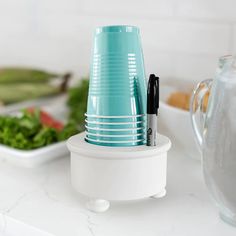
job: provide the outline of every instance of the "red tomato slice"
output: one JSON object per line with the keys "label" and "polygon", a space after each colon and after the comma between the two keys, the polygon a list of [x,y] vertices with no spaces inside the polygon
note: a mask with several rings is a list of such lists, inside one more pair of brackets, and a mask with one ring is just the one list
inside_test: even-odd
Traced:
{"label": "red tomato slice", "polygon": [[[62,130],[64,126],[62,122],[59,121],[54,118],[49,114],[46,112],[42,110],[40,110],[40,120],[42,124],[43,125],[57,129],[58,131]],[[33,107],[29,108],[28,107],[27,111],[33,114],[35,112],[35,108]]]}

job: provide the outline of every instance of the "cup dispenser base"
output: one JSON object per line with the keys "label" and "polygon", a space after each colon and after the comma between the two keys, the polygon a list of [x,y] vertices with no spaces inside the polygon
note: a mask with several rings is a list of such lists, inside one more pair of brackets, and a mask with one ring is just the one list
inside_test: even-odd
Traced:
{"label": "cup dispenser base", "polygon": [[67,145],[71,153],[71,177],[72,185],[76,191],[88,197],[87,206],[88,209],[95,212],[103,212],[109,209],[110,201],[122,201],[143,199],[149,197],[160,198],[166,195],[166,190],[167,152],[171,146],[170,140],[166,137],[162,135],[158,134],[158,145],[154,147],[141,146],[129,147],[107,147],[90,144],[85,141],[85,133],[80,133],[80,134],[73,136],[67,141]]}

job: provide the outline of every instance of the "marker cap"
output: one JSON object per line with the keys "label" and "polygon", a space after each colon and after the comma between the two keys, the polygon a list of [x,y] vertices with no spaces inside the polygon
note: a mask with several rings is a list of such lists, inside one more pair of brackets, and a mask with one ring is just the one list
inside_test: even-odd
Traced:
{"label": "marker cap", "polygon": [[159,103],[159,77],[157,77],[153,74],[151,74],[149,78],[148,84],[147,95],[147,114],[156,114],[158,113]]}

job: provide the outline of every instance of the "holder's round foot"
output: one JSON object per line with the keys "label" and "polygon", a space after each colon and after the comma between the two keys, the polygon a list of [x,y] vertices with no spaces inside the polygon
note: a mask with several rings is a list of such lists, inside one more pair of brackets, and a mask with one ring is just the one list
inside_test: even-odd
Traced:
{"label": "holder's round foot", "polygon": [[156,199],[164,197],[166,194],[166,189],[163,189],[162,191],[151,197]]}
{"label": "holder's round foot", "polygon": [[87,204],[87,209],[96,213],[99,213],[107,211],[109,209],[110,205],[109,201],[101,199],[91,199],[87,202],[86,206]]}

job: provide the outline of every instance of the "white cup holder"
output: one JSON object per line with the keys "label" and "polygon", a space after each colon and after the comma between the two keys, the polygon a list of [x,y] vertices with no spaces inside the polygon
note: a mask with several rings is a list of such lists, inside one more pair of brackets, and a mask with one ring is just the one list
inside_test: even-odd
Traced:
{"label": "white cup holder", "polygon": [[88,197],[87,208],[95,212],[103,212],[109,209],[110,201],[118,201],[135,200],[150,197],[159,198],[165,196],[167,161],[167,151],[171,148],[171,143],[169,139],[162,135],[158,135],[158,145],[154,147],[148,147],[143,145],[131,147],[109,147],[99,146],[88,143],[84,140],[85,136],[85,133],[81,133],[70,138],[67,142],[67,146],[71,153],[71,178],[74,189],[78,192]]}

